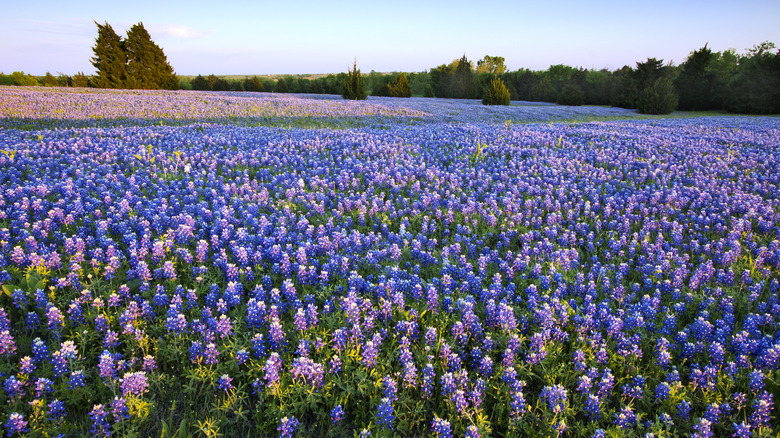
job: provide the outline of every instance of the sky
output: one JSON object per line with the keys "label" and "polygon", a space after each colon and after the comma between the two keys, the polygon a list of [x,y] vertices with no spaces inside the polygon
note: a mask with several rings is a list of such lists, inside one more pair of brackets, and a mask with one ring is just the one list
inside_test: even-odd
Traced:
{"label": "sky", "polygon": [[466,55],[473,62],[487,55],[504,57],[508,70],[526,68],[545,71],[550,65],[563,64],[577,67],[614,70],[651,57],[680,65],[690,52],[706,45],[716,52],[733,48],[740,54],[760,42],[771,41],[780,46],[780,0],[707,1],[659,0],[523,1],[397,0],[392,2],[323,0],[313,1],[164,1],[58,1],[40,0],[33,3],[8,2],[0,8],[0,72],[23,71],[32,75],[94,73],[90,60],[97,32],[96,22],[108,22],[121,37],[135,23],[142,22],[178,75],[320,74],[346,72],[355,59],[361,72],[424,71]]}

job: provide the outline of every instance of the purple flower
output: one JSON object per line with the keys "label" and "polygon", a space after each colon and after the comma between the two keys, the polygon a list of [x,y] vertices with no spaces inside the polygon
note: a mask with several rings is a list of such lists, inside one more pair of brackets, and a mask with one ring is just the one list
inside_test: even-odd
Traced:
{"label": "purple flower", "polygon": [[7,436],[10,437],[16,434],[23,434],[28,431],[27,426],[28,422],[25,420],[23,415],[15,412],[10,414],[9,418],[4,426],[7,430]]}
{"label": "purple flower", "polygon": [[285,417],[280,420],[280,424],[276,431],[280,431],[280,438],[291,438],[294,434],[300,424],[299,420],[294,417]]}
{"label": "purple flower", "polygon": [[340,422],[343,418],[344,412],[342,406],[343,405],[338,405],[332,409],[331,412],[331,418],[333,423],[336,424]]}
{"label": "purple flower", "polygon": [[553,386],[548,386],[544,387],[540,396],[547,404],[549,409],[556,414],[563,412],[565,410],[567,403],[567,393],[565,388],[560,385],[555,385]]}
{"label": "purple flower", "polygon": [[436,417],[431,424],[433,432],[438,438],[452,438],[452,434],[450,422],[440,418]]}
{"label": "purple flower", "polygon": [[234,388],[234,387],[231,383],[233,379],[232,377],[231,377],[227,374],[223,374],[218,380],[218,389],[221,390],[225,391],[226,393],[230,390]]}
{"label": "purple flower", "polygon": [[393,423],[395,419],[394,413],[394,409],[392,403],[389,399],[385,397],[381,401],[378,407],[377,414],[376,413],[377,420],[377,424],[382,427],[392,430],[393,428]]}
{"label": "purple flower", "polygon": [[120,386],[123,396],[130,394],[140,397],[147,391],[148,383],[146,372],[142,371],[132,372],[125,373],[123,378],[120,381]]}
{"label": "purple flower", "polygon": [[92,425],[90,429],[90,434],[95,437],[106,437],[111,435],[111,426],[108,421],[108,414],[102,404],[95,405],[89,414],[89,416],[92,421]]}

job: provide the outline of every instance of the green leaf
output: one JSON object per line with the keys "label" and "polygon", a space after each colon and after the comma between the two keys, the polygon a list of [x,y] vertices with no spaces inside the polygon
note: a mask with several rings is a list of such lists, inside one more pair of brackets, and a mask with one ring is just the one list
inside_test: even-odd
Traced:
{"label": "green leaf", "polygon": [[4,293],[10,297],[16,289],[16,287],[7,284],[3,284],[2,287],[2,289],[3,293]]}

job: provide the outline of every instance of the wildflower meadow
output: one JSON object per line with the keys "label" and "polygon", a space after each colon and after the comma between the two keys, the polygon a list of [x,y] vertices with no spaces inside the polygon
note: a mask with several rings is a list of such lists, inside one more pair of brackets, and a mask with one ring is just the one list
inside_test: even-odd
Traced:
{"label": "wildflower meadow", "polygon": [[775,437],[780,430],[777,412],[780,394],[780,118],[727,116],[642,118],[633,110],[516,103],[497,109],[470,100],[371,98],[362,102],[288,94],[0,88],[0,426],[7,437],[361,436],[488,437]]}

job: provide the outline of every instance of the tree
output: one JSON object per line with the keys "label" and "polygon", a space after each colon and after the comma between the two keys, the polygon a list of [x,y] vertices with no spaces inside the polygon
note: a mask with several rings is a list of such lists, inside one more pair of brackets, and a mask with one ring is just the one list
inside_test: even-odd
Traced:
{"label": "tree", "polygon": [[533,101],[550,102],[555,102],[557,99],[557,92],[554,86],[551,81],[547,78],[543,78],[532,87],[529,92],[529,100]]}
{"label": "tree", "polygon": [[278,93],[288,93],[289,91],[288,85],[287,82],[284,77],[280,77],[277,81],[275,86],[274,91]]}
{"label": "tree", "polygon": [[165,55],[160,47],[152,41],[150,36],[141,22],[131,27],[127,34],[127,38],[125,42],[125,48],[127,55],[127,88],[142,89],[177,89],[178,81]]}
{"label": "tree", "polygon": [[102,25],[95,22],[98,28],[98,36],[95,42],[93,49],[94,56],[91,60],[92,65],[97,69],[97,75],[94,80],[95,86],[99,88],[120,88],[124,87],[127,76],[127,57],[124,46],[124,42],[107,22]]}
{"label": "tree", "polygon": [[197,75],[191,82],[191,83],[193,90],[209,90],[211,89],[211,85],[210,85],[208,80],[201,75]]}
{"label": "tree", "polygon": [[758,114],[775,114],[780,113],[780,53],[772,42],[765,42],[755,46],[744,55],[740,57],[734,78],[730,81],[727,109],[732,112]]}
{"label": "tree", "polygon": [[510,105],[510,93],[503,82],[499,77],[492,80],[482,101],[483,105]]}
{"label": "tree", "polygon": [[43,86],[48,87],[54,87],[58,86],[57,78],[49,72],[46,72],[46,74],[43,79]]}
{"label": "tree", "polygon": [[251,78],[246,78],[244,81],[244,87],[245,91],[258,92],[264,92],[264,87],[262,83],[256,75]]}
{"label": "tree", "polygon": [[465,55],[458,61],[454,72],[454,76],[452,82],[452,98],[473,98],[473,76],[472,63],[468,60]]}
{"label": "tree", "polygon": [[560,105],[573,106],[579,106],[583,104],[585,99],[585,94],[579,85],[571,81],[567,81],[559,90],[557,96],[556,103]]}
{"label": "tree", "polygon": [[710,66],[718,55],[713,53],[706,45],[702,48],[691,53],[681,67],[680,73],[674,83],[676,91],[679,97],[679,107],[683,110],[709,110],[719,108],[722,103],[717,101],[715,86],[715,76]]}
{"label": "tree", "polygon": [[364,100],[368,97],[364,87],[360,71],[356,67],[356,59],[353,63],[353,69],[348,71],[346,81],[345,79],[342,97],[349,100]]}
{"label": "tree", "polygon": [[40,84],[36,78],[28,74],[26,74],[22,71],[16,71],[11,74],[14,85],[21,86],[39,86]]}
{"label": "tree", "polygon": [[497,56],[493,56],[485,55],[483,59],[478,61],[477,64],[476,73],[489,73],[495,75],[500,75],[505,73],[506,68],[504,64],[505,60],[504,57]]}
{"label": "tree", "polygon": [[647,114],[654,114],[659,115],[671,113],[677,107],[678,99],[675,93],[673,83],[669,78],[661,77],[654,82],[651,86],[644,88],[641,92],[637,104],[637,108],[640,113]]}
{"label": "tree", "polygon": [[74,87],[85,88],[89,86],[89,80],[86,75],[82,72],[77,72],[77,74],[73,76],[71,81],[72,87]]}
{"label": "tree", "polygon": [[406,98],[411,97],[412,93],[406,76],[402,71],[397,77],[393,83],[387,85],[388,95],[392,97],[399,97]]}

